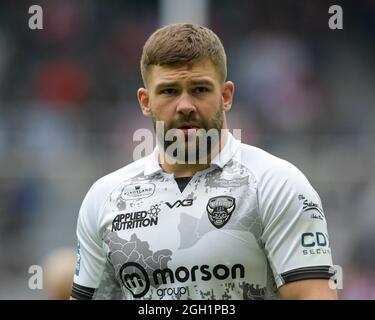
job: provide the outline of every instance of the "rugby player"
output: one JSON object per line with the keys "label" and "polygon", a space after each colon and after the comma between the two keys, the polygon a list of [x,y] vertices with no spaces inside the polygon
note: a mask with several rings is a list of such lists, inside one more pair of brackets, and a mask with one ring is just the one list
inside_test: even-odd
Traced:
{"label": "rugby player", "polygon": [[[337,299],[336,290],[329,285],[334,273],[326,221],[320,198],[303,174],[292,164],[256,147],[244,144],[228,132],[226,113],[230,111],[233,102],[234,84],[227,80],[226,54],[219,38],[209,29],[195,24],[172,24],[156,30],[145,43],[141,59],[141,71],[145,87],[138,90],[138,99],[143,115],[152,119],[155,129],[162,123],[162,135],[158,134],[157,145],[152,153],[98,180],[89,190],[80,209],[77,228],[77,262],[71,298],[78,299],[287,299]],[[170,130],[177,132],[176,139],[165,139]],[[212,136],[203,134],[211,130],[218,133]],[[208,143],[200,145],[203,140]]]}

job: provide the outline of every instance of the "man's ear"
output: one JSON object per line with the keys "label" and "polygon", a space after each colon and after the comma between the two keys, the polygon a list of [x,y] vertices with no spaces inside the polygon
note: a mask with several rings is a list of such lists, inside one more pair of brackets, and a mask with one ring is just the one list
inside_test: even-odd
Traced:
{"label": "man's ear", "polygon": [[223,84],[223,86],[222,95],[224,111],[226,112],[230,110],[232,105],[234,92],[234,86],[233,82],[229,81],[228,81]]}
{"label": "man's ear", "polygon": [[137,94],[139,104],[141,108],[142,112],[144,116],[149,117],[151,116],[150,101],[149,97],[148,90],[144,88],[139,88]]}

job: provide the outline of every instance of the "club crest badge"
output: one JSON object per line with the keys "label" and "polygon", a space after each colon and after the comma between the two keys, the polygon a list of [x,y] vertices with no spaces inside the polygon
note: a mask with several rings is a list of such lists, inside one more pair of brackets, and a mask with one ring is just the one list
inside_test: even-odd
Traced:
{"label": "club crest badge", "polygon": [[209,199],[206,209],[207,209],[209,219],[212,224],[218,229],[223,227],[229,220],[236,206],[235,202],[235,198],[228,196],[217,196]]}

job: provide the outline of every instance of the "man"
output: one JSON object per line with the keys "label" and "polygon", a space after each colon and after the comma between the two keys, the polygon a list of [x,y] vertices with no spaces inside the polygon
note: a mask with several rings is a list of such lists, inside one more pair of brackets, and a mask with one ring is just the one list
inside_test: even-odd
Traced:
{"label": "man", "polygon": [[[152,154],[98,180],[89,191],[84,200],[78,217],[78,260],[71,297],[78,299],[247,299],[283,298],[288,299],[336,299],[336,292],[328,286],[333,270],[325,219],[319,197],[302,173],[291,164],[257,148],[241,143],[229,133],[225,113],[231,109],[235,84],[226,80],[226,56],[219,38],[209,29],[193,24],[174,24],[161,28],[151,35],[144,46],[141,61],[141,70],[145,88],[138,89],[138,98],[143,115],[151,118],[158,132],[157,146]],[[171,129],[175,135],[175,139],[166,139]],[[204,135],[209,131],[218,133],[211,136]]]}

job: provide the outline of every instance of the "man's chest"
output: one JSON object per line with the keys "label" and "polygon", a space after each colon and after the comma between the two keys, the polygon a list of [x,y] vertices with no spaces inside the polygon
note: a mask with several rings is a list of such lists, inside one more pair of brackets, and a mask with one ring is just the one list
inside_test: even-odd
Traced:
{"label": "man's chest", "polygon": [[109,232],[114,232],[123,238],[129,239],[131,235],[135,234],[155,244],[181,249],[192,246],[201,240],[206,235],[211,233],[220,237],[224,232],[228,233],[235,232],[251,233],[259,238],[260,228],[260,221],[257,210],[257,201],[255,185],[249,175],[224,175],[220,172],[203,175],[194,176],[181,192],[174,178],[168,175],[151,180],[136,180],[126,181],[113,190],[104,206],[102,215],[99,221],[102,237]]}
{"label": "man's chest", "polygon": [[132,290],[133,277],[149,285],[148,293],[158,289],[186,285],[190,291],[196,288],[213,288],[212,281],[219,281],[222,285],[235,281],[242,281],[264,285],[266,261],[260,243],[261,225],[257,211],[255,187],[246,176],[235,176],[230,179],[221,177],[193,177],[182,193],[173,179],[164,178],[157,181],[126,181],[112,192],[104,208],[104,214],[100,222],[102,233],[108,256],[118,278],[130,292],[142,292],[142,286]]}

